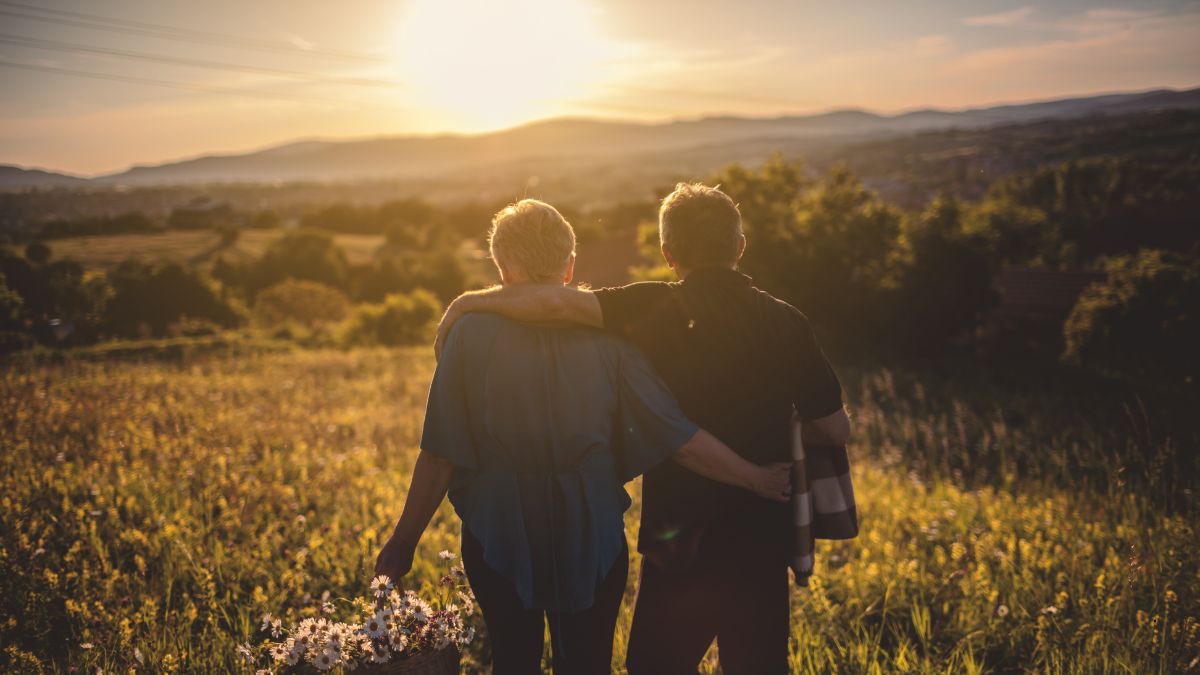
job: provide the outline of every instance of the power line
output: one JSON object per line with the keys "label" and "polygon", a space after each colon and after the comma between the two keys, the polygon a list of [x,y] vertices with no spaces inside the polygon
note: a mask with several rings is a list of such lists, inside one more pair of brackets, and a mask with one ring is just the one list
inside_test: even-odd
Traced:
{"label": "power line", "polygon": [[5,34],[0,34],[0,43],[5,43],[63,52],[109,55],[129,59],[183,65],[193,67],[271,75],[283,76],[317,82],[391,88],[396,87],[398,83],[386,80],[367,78],[335,78],[297,70],[247,65],[225,62],[184,58],[141,52],[135,52],[95,46]]}
{"label": "power line", "polygon": [[382,62],[386,60],[378,56],[334,50],[312,50],[302,49],[285,43],[233,35],[102,16],[80,12],[39,7],[5,0],[0,0],[0,15],[81,28],[205,44],[287,54],[294,56],[301,55],[364,62]]}
{"label": "power line", "polygon": [[295,95],[276,92],[256,91],[227,87],[200,85],[133,76],[96,72],[38,64],[0,60],[0,67],[21,69],[70,75],[90,79],[96,79],[130,83],[207,93],[223,94],[254,98],[311,102],[339,105],[349,105],[350,102],[300,95]]}

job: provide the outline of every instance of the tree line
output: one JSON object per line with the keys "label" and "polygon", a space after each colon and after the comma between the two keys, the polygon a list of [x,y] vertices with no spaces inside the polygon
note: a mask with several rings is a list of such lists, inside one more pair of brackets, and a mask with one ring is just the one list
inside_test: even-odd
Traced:
{"label": "tree line", "polygon": [[[800,307],[827,336],[831,349],[849,355],[934,356],[957,350],[976,350],[985,340],[1019,342],[1021,336],[989,331],[988,319],[1001,300],[996,283],[998,271],[1012,267],[1105,271],[1107,280],[1087,290],[1058,331],[1054,356],[1113,372],[1186,381],[1197,374],[1197,356],[1186,346],[1200,342],[1196,313],[1199,242],[1195,215],[1200,204],[1200,163],[1092,157],[997,179],[977,201],[941,194],[919,209],[904,209],[880,197],[844,165],[816,173],[799,162],[775,156],[756,169],[733,164],[712,178],[740,204],[750,242],[742,267],[761,286]],[[480,245],[487,221],[499,203],[436,207],[418,199],[403,199],[370,208],[343,203],[309,211],[254,259],[217,259],[210,273],[178,264],[128,261],[103,274],[87,274],[76,262],[53,259],[49,246],[38,241],[0,258],[0,332],[7,349],[34,344],[85,344],[103,339],[155,336],[250,326],[317,345],[421,342],[444,303],[477,281],[466,272],[461,247],[468,238]],[[652,201],[585,210],[563,208],[582,239],[632,235],[640,226],[648,258],[635,272],[642,278],[660,277]],[[383,234],[384,240],[371,262],[352,265],[332,233]],[[215,227],[202,217],[229,213],[196,203],[189,214],[173,218],[175,227]]]}
{"label": "tree line", "polygon": [[[1019,342],[1022,336],[989,329],[989,317],[1001,301],[996,282],[999,270],[1012,267],[1105,271],[1108,280],[1086,289],[1058,330],[1054,357],[1114,373],[1194,384],[1200,373],[1200,359],[1191,345],[1200,344],[1200,223],[1200,162],[1164,163],[1132,159],[1100,158],[1073,161],[999,179],[978,200],[968,201],[946,194],[935,197],[923,209],[905,210],[882,199],[842,164],[816,175],[801,163],[776,156],[755,170],[734,164],[711,178],[740,205],[749,242],[741,267],[759,286],[799,306],[827,336],[826,345],[843,355],[936,356],[992,343]],[[642,232],[647,264],[637,271],[642,278],[670,278],[658,260],[656,228],[648,225]]]}

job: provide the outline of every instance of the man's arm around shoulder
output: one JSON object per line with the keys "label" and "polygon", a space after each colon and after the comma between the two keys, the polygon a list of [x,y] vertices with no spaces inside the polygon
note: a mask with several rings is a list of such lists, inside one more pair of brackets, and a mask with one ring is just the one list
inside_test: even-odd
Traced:
{"label": "man's arm around shoulder", "polygon": [[544,284],[514,284],[465,293],[453,301],[447,309],[439,324],[435,341],[435,355],[440,356],[441,349],[453,325],[463,314],[471,312],[485,312],[498,314],[517,321],[559,323],[603,327],[603,318],[599,302],[592,292],[572,287]]}

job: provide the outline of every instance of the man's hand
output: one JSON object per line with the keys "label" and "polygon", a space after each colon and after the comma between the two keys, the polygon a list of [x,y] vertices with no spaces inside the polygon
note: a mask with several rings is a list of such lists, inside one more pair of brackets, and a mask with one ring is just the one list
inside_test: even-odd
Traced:
{"label": "man's hand", "polygon": [[776,463],[759,466],[755,465],[745,487],[766,499],[778,502],[789,502],[792,492],[791,475],[793,464],[789,463]]}
{"label": "man's hand", "polygon": [[385,544],[377,557],[374,573],[375,576],[387,576],[396,588],[401,588],[401,580],[411,569],[413,557],[415,552],[414,548],[398,541],[394,535]]}

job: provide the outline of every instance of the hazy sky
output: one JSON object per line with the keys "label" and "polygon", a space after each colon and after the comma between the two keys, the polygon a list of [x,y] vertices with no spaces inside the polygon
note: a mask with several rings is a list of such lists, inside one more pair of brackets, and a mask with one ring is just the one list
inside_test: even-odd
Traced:
{"label": "hazy sky", "polygon": [[494,129],[557,115],[658,119],[716,114],[775,115],[853,106],[887,112],[930,106],[954,108],[1100,92],[1200,85],[1200,0],[1045,1],[733,0],[262,0],[0,0],[0,162],[90,174],[213,152],[237,152],[304,137],[343,137]]}

